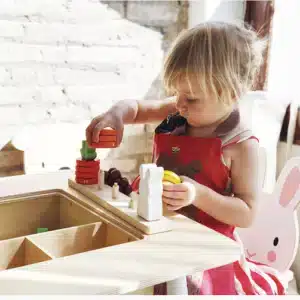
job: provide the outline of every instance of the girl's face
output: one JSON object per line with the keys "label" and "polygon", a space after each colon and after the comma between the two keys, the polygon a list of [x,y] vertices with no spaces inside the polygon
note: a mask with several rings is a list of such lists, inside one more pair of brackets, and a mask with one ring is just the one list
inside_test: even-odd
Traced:
{"label": "girl's face", "polygon": [[214,99],[212,95],[208,95],[203,93],[199,88],[193,88],[193,95],[190,91],[189,85],[186,83],[182,83],[177,86],[177,98],[176,107],[180,114],[187,119],[188,124],[193,127],[200,127],[212,125],[223,119],[225,117],[232,111],[233,107],[231,106],[228,107]]}

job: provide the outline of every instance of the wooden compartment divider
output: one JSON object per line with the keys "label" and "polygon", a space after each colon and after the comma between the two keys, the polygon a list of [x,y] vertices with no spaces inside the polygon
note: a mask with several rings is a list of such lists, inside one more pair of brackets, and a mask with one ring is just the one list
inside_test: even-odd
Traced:
{"label": "wooden compartment divider", "polygon": [[104,247],[105,243],[105,238],[106,232],[102,222],[95,223],[84,225],[66,228],[62,229],[29,236],[28,239],[38,246],[39,248],[48,253],[53,257],[56,258],[67,256],[79,253],[97,249]]}
{"label": "wooden compartment divider", "polygon": [[29,236],[28,239],[45,252],[50,254],[52,258],[57,258],[94,250],[110,246],[112,246],[131,241],[131,237],[124,232],[114,227],[113,225],[101,222],[94,223],[57,230],[34,235]]}
{"label": "wooden compartment divider", "polygon": [[20,267],[49,260],[51,260],[53,257],[48,254],[50,253],[45,252],[36,245],[31,241],[27,239],[27,236],[18,238],[0,241],[0,270],[3,270]]}

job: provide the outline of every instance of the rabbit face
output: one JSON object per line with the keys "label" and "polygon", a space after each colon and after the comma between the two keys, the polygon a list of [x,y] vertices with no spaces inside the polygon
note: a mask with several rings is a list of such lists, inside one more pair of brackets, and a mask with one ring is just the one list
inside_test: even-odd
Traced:
{"label": "rabbit face", "polygon": [[[297,219],[294,212],[286,208],[286,210],[282,211],[282,207],[275,207],[281,204],[274,205],[274,198],[269,195],[265,195],[261,200],[261,204],[258,208],[259,212],[254,222],[250,228],[239,228],[237,231],[243,243],[245,253],[246,257],[253,261],[265,264],[283,272],[288,269],[292,263],[295,256],[298,243],[298,239],[295,237],[299,236]],[[269,209],[272,205],[274,209]]]}
{"label": "rabbit face", "polygon": [[300,200],[300,159],[298,158],[289,161],[282,172],[272,195],[263,194],[259,203],[257,216],[250,228],[238,228],[237,232],[243,244],[246,257],[253,261],[264,264],[274,268],[281,272],[283,272],[289,269],[295,257],[299,242],[299,232],[297,215],[295,209]]}

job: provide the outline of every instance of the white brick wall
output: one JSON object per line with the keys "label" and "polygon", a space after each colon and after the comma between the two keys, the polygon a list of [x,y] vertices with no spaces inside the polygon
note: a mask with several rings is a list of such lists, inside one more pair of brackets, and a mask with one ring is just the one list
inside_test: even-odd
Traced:
{"label": "white brick wall", "polygon": [[[159,74],[163,59],[162,42],[162,35],[157,32],[126,20],[107,5],[95,0],[0,0],[0,124],[1,128],[0,139],[0,146],[5,143],[8,137],[13,137],[15,144],[29,153],[28,165],[39,165],[42,160],[54,164],[59,161],[55,149],[58,142],[64,153],[73,159],[78,153],[86,126],[91,118],[109,108],[115,101],[126,98],[142,98],[148,91],[152,83]],[[52,132],[50,145],[47,131]],[[139,134],[143,133],[143,128],[138,126]],[[125,154],[132,155],[131,154],[129,149]],[[120,149],[120,156],[125,151]],[[118,157],[116,150],[113,155]],[[74,144],[79,145],[74,149]]]}
{"label": "white brick wall", "polygon": [[130,20],[137,21],[142,21],[145,25],[156,26],[169,25],[176,22],[178,17],[179,7],[177,3],[178,1],[172,0],[174,1],[158,0],[152,0],[150,1],[129,1],[127,10],[128,12],[128,16]]}
{"label": "white brick wall", "polygon": [[107,9],[107,5],[99,5],[99,1],[75,0],[1,0],[0,7],[1,16],[6,17],[6,19],[29,20],[45,22],[54,22],[79,23],[86,22],[90,23],[99,22],[99,20],[105,20],[120,19],[119,14],[111,9]]}

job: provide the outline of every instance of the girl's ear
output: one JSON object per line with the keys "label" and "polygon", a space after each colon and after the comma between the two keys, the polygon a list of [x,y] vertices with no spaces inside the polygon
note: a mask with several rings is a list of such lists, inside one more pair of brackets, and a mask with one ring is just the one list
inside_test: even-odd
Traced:
{"label": "girl's ear", "polygon": [[297,197],[294,196],[299,192],[300,192],[300,179],[299,160],[297,161],[293,160],[288,161],[280,176],[279,181],[279,187],[283,187],[280,190],[279,204],[284,207],[288,207],[292,209],[293,210],[295,210],[300,200],[300,195]]}

